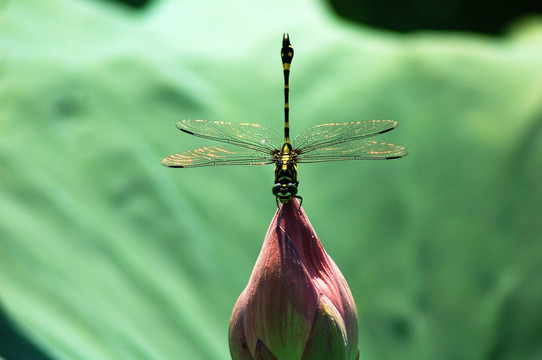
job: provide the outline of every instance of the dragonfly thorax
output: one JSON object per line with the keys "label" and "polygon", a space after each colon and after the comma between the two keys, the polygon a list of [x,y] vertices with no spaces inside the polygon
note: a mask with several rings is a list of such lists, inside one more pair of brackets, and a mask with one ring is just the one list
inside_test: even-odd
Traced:
{"label": "dragonfly thorax", "polygon": [[277,157],[275,163],[275,183],[272,189],[273,194],[276,196],[277,200],[284,204],[289,203],[292,198],[295,197],[300,198],[297,195],[299,183],[297,180],[297,167],[295,155],[292,151],[292,147],[289,143],[285,143],[281,152]]}

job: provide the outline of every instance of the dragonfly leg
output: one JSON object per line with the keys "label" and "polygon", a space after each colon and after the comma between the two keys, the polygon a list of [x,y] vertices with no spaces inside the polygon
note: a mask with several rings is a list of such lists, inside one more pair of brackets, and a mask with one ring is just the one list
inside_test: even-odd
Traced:
{"label": "dragonfly leg", "polygon": [[300,200],[298,211],[299,210],[301,209],[301,207],[303,201],[303,197],[302,197],[298,195],[294,196],[294,198],[296,198]]}

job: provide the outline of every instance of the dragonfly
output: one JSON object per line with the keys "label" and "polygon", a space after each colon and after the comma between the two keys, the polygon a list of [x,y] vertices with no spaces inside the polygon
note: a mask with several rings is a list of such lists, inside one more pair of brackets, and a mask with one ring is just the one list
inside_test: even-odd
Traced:
{"label": "dragonfly", "polygon": [[294,51],[288,34],[283,34],[281,52],[284,80],[284,138],[280,137],[278,133],[264,126],[257,124],[201,120],[183,120],[176,122],[176,127],[184,133],[227,144],[219,146],[209,146],[170,155],[161,160],[164,166],[175,168],[186,168],[225,165],[256,165],[275,164],[273,191],[277,205],[290,203],[294,197],[300,200],[300,206],[303,199],[298,194],[298,163],[312,163],[351,160],[378,160],[402,158],[408,155],[408,150],[403,146],[366,139],[393,130],[400,124],[393,120],[372,120],[322,124],[310,127],[302,131],[291,142],[289,120],[289,79],[291,63],[294,55]]}

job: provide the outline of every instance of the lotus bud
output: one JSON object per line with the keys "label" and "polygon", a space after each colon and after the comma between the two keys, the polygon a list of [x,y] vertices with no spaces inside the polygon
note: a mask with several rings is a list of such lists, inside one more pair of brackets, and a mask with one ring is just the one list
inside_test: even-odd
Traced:
{"label": "lotus bud", "polygon": [[284,204],[278,209],[270,225],[260,253],[247,286],[240,296],[233,310],[229,328],[229,342],[232,359],[271,359],[290,360],[306,359],[354,360],[359,358],[357,310],[350,289],[339,269],[323,248],[309,220],[295,198],[290,203]]}

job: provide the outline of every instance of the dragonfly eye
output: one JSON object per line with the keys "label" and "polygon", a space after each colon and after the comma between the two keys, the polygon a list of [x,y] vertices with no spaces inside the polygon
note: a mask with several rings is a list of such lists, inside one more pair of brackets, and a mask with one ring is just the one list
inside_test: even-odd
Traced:
{"label": "dragonfly eye", "polygon": [[289,195],[294,196],[296,195],[298,190],[296,185],[291,183],[290,182],[287,186],[287,190]]}
{"label": "dragonfly eye", "polygon": [[278,196],[281,191],[281,189],[282,185],[280,183],[277,183],[273,186],[272,191],[273,195]]}
{"label": "dragonfly eye", "polygon": [[277,183],[273,186],[272,190],[273,194],[278,197],[288,197],[288,198],[296,195],[298,191],[297,186],[297,185],[293,183],[288,183],[287,185],[285,184]]}

